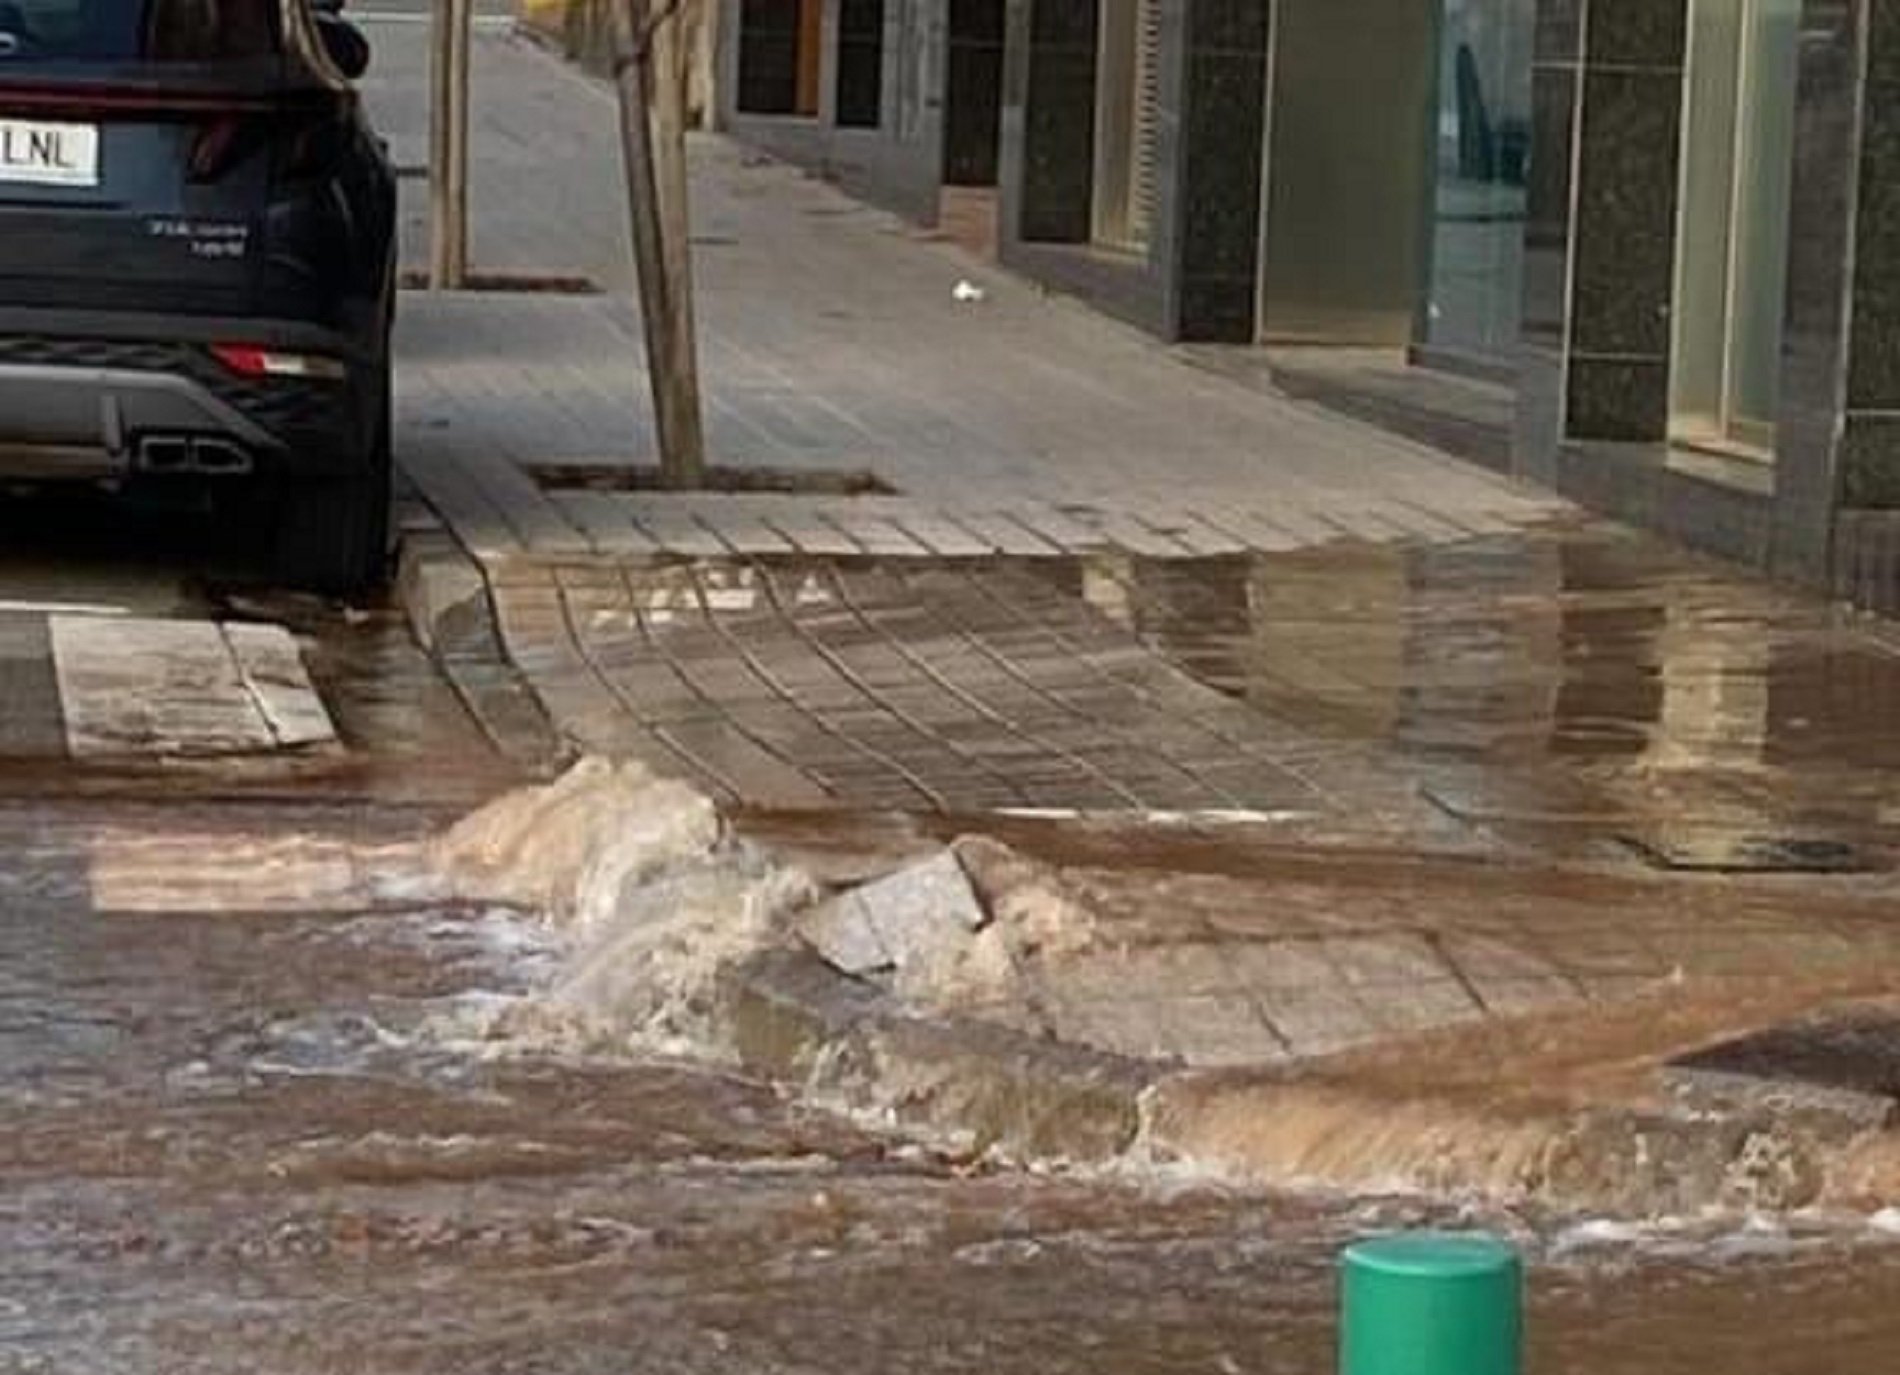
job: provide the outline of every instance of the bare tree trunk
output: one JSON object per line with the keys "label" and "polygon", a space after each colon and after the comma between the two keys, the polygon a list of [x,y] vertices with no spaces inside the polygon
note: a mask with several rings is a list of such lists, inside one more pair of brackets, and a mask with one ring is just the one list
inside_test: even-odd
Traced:
{"label": "bare tree trunk", "polygon": [[688,220],[682,28],[677,12],[652,10],[653,0],[617,0],[617,84],[633,246],[664,485],[679,489],[705,486],[706,469],[694,316]]}
{"label": "bare tree trunk", "polygon": [[468,264],[468,153],[472,0],[435,0],[432,57],[432,106],[430,175],[431,197],[431,286],[438,290],[461,289],[466,283]]}

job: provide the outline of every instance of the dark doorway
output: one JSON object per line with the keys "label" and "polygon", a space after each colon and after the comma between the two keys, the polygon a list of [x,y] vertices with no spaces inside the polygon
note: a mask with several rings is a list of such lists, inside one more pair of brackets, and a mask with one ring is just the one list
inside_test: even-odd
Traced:
{"label": "dark doorway", "polygon": [[820,32],[821,0],[741,0],[737,103],[740,113],[815,117],[818,113],[818,74],[820,66]]}
{"label": "dark doorway", "polygon": [[845,128],[876,128],[880,125],[882,109],[885,13],[884,0],[840,0],[838,52],[836,124]]}
{"label": "dark doorway", "polygon": [[997,185],[1003,73],[1005,0],[949,0],[949,31],[945,129],[945,183],[952,186],[989,187]]}

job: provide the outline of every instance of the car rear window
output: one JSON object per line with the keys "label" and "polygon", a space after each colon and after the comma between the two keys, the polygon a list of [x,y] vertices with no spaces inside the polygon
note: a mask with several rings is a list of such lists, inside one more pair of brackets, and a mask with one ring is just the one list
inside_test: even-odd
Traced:
{"label": "car rear window", "polygon": [[37,64],[211,63],[273,56],[279,49],[279,0],[0,0],[0,76],[12,66]]}

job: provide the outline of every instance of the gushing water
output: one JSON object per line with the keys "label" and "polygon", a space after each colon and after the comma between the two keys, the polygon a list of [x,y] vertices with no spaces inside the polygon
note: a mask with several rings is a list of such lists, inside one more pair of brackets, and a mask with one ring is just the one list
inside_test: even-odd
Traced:
{"label": "gushing water", "polygon": [[813,881],[729,834],[709,800],[683,784],[656,779],[637,764],[617,765],[596,761],[582,764],[550,788],[520,792],[469,818],[434,845],[432,856],[446,886],[461,899],[514,905],[549,926],[562,951],[557,971],[543,985],[521,998],[461,1007],[448,1025],[454,1040],[486,1042],[491,1050],[715,1056],[720,1048],[709,1004],[720,970],[782,939],[788,916],[817,897]]}

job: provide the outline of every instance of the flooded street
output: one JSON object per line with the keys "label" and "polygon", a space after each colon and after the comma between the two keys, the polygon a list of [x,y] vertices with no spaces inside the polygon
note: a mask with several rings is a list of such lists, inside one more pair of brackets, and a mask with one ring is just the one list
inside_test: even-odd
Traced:
{"label": "flooded street", "polygon": [[1659,867],[1737,871],[1881,868],[1895,838],[1890,773],[1900,757],[1900,659],[1886,623],[1759,582],[1627,530],[1596,522],[1518,536],[1410,546],[1344,544],[1286,555],[1197,560],[1102,559],[1072,580],[1079,592],[1209,685],[1275,719],[1338,739],[1373,743],[1407,760],[1448,814],[1561,853],[1635,852]]}
{"label": "flooded street", "polygon": [[[35,585],[26,553],[11,572],[15,625],[85,599],[108,611],[279,621],[296,634],[338,745],[273,757],[64,759],[20,723],[0,785],[0,1372],[454,1375],[615,1372],[1088,1372],[1313,1375],[1332,1366],[1334,1257],[1350,1238],[1395,1227],[1477,1224],[1508,1232],[1532,1257],[1531,1368],[1546,1375],[1727,1371],[1737,1375],[1871,1375],[1888,1370],[1900,1327],[1900,1224],[1890,1216],[1701,1217],[1642,1226],[1385,1198],[1231,1189],[1163,1168],[1009,1169],[818,1110],[717,1065],[574,1053],[559,1037],[495,1039],[493,1010],[550,985],[570,953],[559,934],[527,911],[444,899],[377,865],[521,782],[390,608],[354,614],[98,560],[91,582]],[[1762,668],[1637,655],[1541,621],[1521,650],[1493,629],[1470,632],[1525,668],[1490,689],[1441,675],[1436,698],[1416,692],[1416,660],[1392,649],[1391,707],[1375,707],[1367,636],[1323,633],[1319,603],[1262,600],[1275,567],[1250,567],[1256,594],[1213,607],[1205,568],[1114,612],[1207,683],[1327,738],[1366,743],[1393,729],[1428,763],[1538,764],[1684,748],[1683,715],[1658,706],[1685,681],[1744,686]],[[1217,831],[1116,843],[1043,817],[1037,847],[1075,860],[1243,875],[1286,863]],[[1821,760],[1788,816],[1807,822],[1869,778],[1851,751],[1728,732],[1696,744],[1713,770]],[[806,813],[779,832],[836,858],[916,837],[902,817]],[[1288,689],[1293,663],[1325,662],[1365,690]],[[39,669],[25,652],[11,660],[13,703],[33,703]],[[1615,793],[1618,773],[1572,773]],[[1635,700],[1645,725],[1611,731]],[[1028,819],[995,827],[1029,845]],[[1584,706],[1584,685],[1625,683]],[[1797,684],[1832,674],[1809,656]]]}
{"label": "flooded street", "polygon": [[[716,1073],[671,1066],[486,1057],[440,1034],[470,997],[519,990],[545,958],[530,926],[493,913],[418,910],[330,916],[126,915],[95,910],[88,896],[88,837],[157,820],[136,810],[8,808],[0,814],[0,1104],[0,1370],[28,1372],[839,1372],[930,1371],[1311,1372],[1328,1368],[1332,1254],[1352,1234],[1434,1217],[1420,1206],[1242,1195],[1165,1180],[1036,1177],[969,1169],[787,1105],[763,1089]],[[1636,1241],[1618,1230],[1492,1217],[1534,1248],[1534,1370],[1556,1372],[1876,1372],[1889,1368],[1900,1292],[1900,1243],[1869,1228],[1749,1231],[1734,1220]],[[366,801],[347,810],[271,817],[286,828],[382,834],[408,824]],[[259,815],[206,805],[188,820],[255,836]]]}
{"label": "flooded street", "polygon": [[[21,259],[0,277],[0,1055],[0,1375],[1334,1375],[1340,1256],[1368,1235],[1484,1231],[1523,1255],[1529,1375],[1889,1375],[1900,1347],[1900,631],[1867,608],[1900,606],[1899,287],[1882,229],[1900,4],[1738,5],[1750,35],[1691,6],[1479,0],[1423,5],[809,3],[667,6],[608,25],[599,0],[311,1],[123,21],[124,54],[66,52],[115,7],[0,0],[4,212]],[[392,469],[388,587],[348,603],[287,588],[376,588],[385,460]]]}

